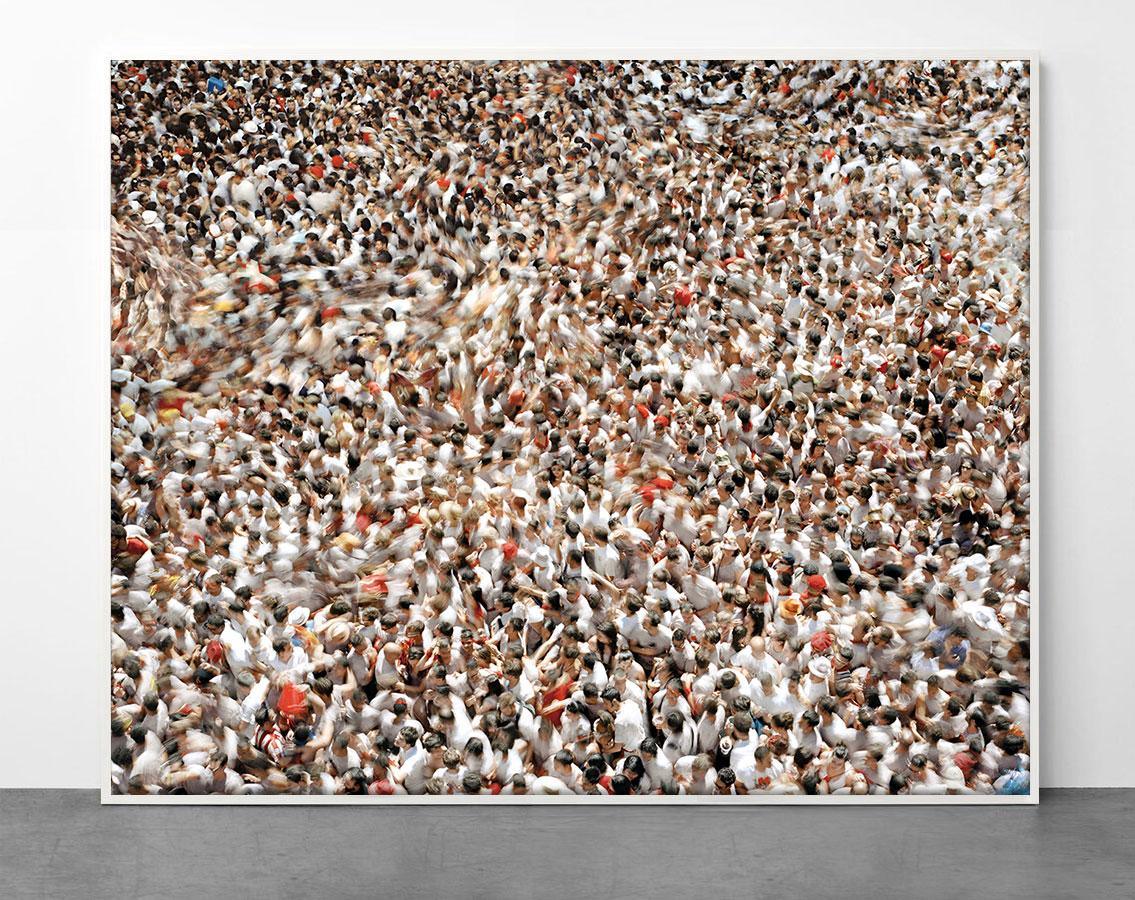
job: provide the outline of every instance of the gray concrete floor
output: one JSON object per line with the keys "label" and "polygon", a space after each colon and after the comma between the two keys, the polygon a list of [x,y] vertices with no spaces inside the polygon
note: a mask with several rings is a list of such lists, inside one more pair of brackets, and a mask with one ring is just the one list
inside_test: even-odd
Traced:
{"label": "gray concrete floor", "polygon": [[767,807],[421,807],[102,807],[94,791],[0,791],[0,898],[229,898],[451,898],[641,898],[718,897],[883,898],[1135,898],[1135,791],[1043,791],[1040,807],[879,808]]}

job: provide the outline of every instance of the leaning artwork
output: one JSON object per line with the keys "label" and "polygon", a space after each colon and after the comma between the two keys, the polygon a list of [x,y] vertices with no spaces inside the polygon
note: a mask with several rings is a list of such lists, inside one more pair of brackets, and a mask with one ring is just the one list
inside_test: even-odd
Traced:
{"label": "leaning artwork", "polygon": [[1031,579],[1031,68],[1029,60],[740,60],[118,61],[110,65],[111,260],[109,685],[104,800],[337,802],[804,800],[1012,801],[1032,797]]}

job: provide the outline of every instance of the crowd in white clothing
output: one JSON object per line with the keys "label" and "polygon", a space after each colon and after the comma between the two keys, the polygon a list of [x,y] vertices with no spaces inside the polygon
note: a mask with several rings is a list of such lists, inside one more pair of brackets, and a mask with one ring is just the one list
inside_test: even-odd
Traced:
{"label": "crowd in white clothing", "polygon": [[136,794],[1004,794],[1029,792],[1030,680],[1029,74],[1027,61],[117,62],[112,67],[112,585],[111,760],[113,791]]}

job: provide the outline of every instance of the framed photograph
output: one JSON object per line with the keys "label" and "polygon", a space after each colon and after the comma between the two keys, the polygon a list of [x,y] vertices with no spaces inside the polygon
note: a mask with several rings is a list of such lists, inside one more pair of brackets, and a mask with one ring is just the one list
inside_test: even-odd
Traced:
{"label": "framed photograph", "polygon": [[1036,59],[1023,54],[934,54],[722,54],[713,58],[511,59],[117,59],[109,62],[109,561],[104,803],[1037,803],[1037,720],[1035,540]]}

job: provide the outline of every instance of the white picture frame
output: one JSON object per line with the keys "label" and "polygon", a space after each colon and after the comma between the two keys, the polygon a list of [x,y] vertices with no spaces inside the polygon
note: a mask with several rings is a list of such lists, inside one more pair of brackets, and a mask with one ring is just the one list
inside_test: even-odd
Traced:
{"label": "white picture frame", "polygon": [[[817,50],[692,48],[536,48],[525,51],[500,47],[440,48],[248,48],[153,46],[146,48],[126,48],[98,60],[100,69],[92,74],[100,88],[106,125],[100,139],[102,148],[110,148],[110,67],[115,59],[218,59],[514,60],[523,59],[656,60],[708,59],[723,60],[915,60],[924,59],[1028,61],[1030,74],[1029,111],[1030,121],[1029,202],[1030,256],[1030,514],[1029,518],[1030,626],[1030,792],[1026,795],[666,795],[593,797],[584,795],[393,795],[384,797],[343,795],[142,795],[113,793],[111,783],[109,717],[99,716],[100,801],[103,805],[246,806],[304,805],[398,807],[402,806],[473,805],[486,807],[533,805],[648,806],[654,805],[793,806],[1035,806],[1040,802],[1041,712],[1040,567],[1043,556],[1040,545],[1041,471],[1036,437],[1041,433],[1040,359],[1041,333],[1039,266],[1040,241],[1041,61],[1037,50],[881,49],[821,49]],[[100,677],[107,677],[112,669],[110,642],[111,567],[106,564],[100,589],[103,629],[100,633]],[[109,238],[111,199],[110,152],[103,158],[105,243],[102,253],[102,291],[109,298],[111,281]],[[110,316],[102,315],[100,361],[104,409],[110,409]],[[110,560],[110,468],[104,465],[101,544],[104,560]],[[110,417],[100,413],[102,449],[111,446]]]}

